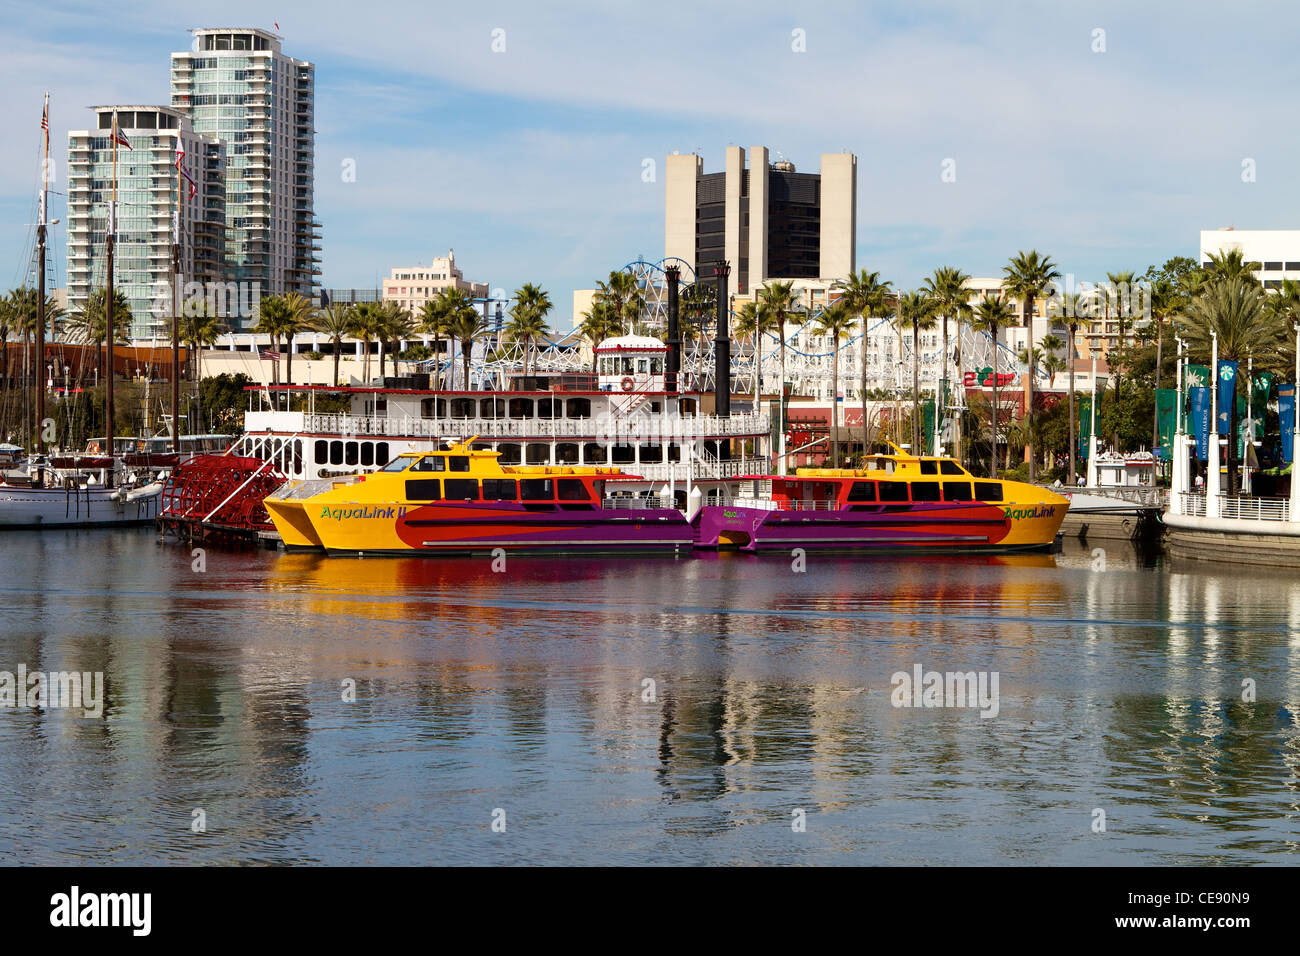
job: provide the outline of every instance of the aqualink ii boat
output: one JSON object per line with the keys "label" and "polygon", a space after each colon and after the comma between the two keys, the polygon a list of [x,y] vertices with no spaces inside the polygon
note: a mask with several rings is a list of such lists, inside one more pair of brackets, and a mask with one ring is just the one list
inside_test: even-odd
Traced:
{"label": "aqualink ii boat", "polygon": [[1020,482],[975,478],[952,458],[912,456],[893,445],[895,453],[869,456],[864,469],[800,468],[794,476],[750,476],[751,488],[728,505],[706,505],[692,518],[696,546],[749,550],[801,548],[844,551],[1007,552],[1045,550],[1051,547],[1069,506],[1066,498],[1046,488]]}
{"label": "aqualink ii boat", "polygon": [[446,554],[522,550],[605,552],[686,551],[692,547],[692,531],[684,515],[668,500],[620,491],[618,487],[644,480],[613,468],[500,465],[498,452],[474,449],[475,436],[441,450],[400,454],[377,472],[344,478],[292,481],[262,501],[287,549],[320,549],[333,554]]}

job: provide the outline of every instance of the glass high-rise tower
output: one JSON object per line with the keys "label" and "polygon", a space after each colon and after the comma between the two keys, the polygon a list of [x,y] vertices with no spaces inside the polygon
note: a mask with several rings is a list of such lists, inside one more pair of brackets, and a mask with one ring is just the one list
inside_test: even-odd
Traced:
{"label": "glass high-rise tower", "polygon": [[320,226],[314,211],[314,65],[282,54],[278,35],[254,28],[206,28],[194,30],[193,50],[171,55],[171,106],[189,116],[195,131],[226,141],[226,209],[225,274],[228,281],[256,284],[259,296],[297,292],[309,298],[316,294],[320,272]]}

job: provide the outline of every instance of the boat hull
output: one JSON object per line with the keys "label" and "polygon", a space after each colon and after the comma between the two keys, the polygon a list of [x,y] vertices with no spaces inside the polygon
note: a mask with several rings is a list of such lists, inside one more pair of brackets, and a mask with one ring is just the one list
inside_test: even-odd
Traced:
{"label": "boat hull", "polygon": [[21,488],[0,485],[0,529],[117,526],[151,524],[157,519],[162,485],[156,484],[132,491],[103,488]]}
{"label": "boat hull", "polygon": [[999,505],[969,502],[865,505],[837,510],[770,510],[740,506],[704,506],[694,520],[696,544],[701,547],[734,548],[750,551],[799,548],[821,550],[891,552],[925,551],[1002,553],[1049,550],[1069,505],[1055,503]]}
{"label": "boat hull", "polygon": [[287,549],[318,548],[332,554],[464,554],[496,551],[612,552],[688,551],[692,546],[692,528],[680,511],[669,508],[633,509],[592,508],[583,510],[541,509],[515,503],[481,502],[389,505],[268,499],[265,504]]}

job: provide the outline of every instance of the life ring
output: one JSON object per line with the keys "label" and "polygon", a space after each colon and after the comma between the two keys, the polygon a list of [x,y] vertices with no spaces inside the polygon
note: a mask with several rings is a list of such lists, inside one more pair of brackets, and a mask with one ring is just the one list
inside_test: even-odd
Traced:
{"label": "life ring", "polygon": [[623,391],[629,391],[633,390],[635,383],[632,377],[626,375],[621,381],[621,386]]}

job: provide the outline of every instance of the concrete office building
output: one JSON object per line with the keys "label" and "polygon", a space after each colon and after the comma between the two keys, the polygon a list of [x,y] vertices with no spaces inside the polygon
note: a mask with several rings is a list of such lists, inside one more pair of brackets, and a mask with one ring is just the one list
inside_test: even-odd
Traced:
{"label": "concrete office building", "polygon": [[394,267],[390,276],[382,280],[382,300],[393,301],[417,315],[424,304],[445,289],[458,288],[468,293],[472,299],[486,299],[489,295],[489,284],[464,280],[463,271],[456,267],[453,250],[449,250],[448,257],[434,257],[429,266]]}
{"label": "concrete office building", "polygon": [[251,28],[205,28],[193,30],[193,50],[171,54],[171,106],[189,115],[196,131],[225,139],[228,151],[226,277],[230,281],[259,284],[261,295],[296,292],[310,298],[316,293],[320,271],[319,223],[314,213],[314,65],[282,54],[280,38],[272,32]]}
{"label": "concrete office building", "polygon": [[171,335],[173,218],[177,210],[176,151],[178,140],[184,151],[184,164],[196,183],[196,195],[190,200],[188,185],[182,179],[181,224],[181,282],[217,283],[223,279],[225,210],[224,179],[224,144],[217,138],[196,133],[184,113],[166,106],[119,105],[91,107],[95,118],[89,129],[69,131],[67,264],[69,312],[81,310],[91,292],[106,285],[106,237],[108,209],[113,192],[112,116],[117,112],[119,128],[132,147],[118,146],[117,193],[117,240],[115,248],[115,290],[124,293],[132,310],[131,333],[133,341]]}
{"label": "concrete office building", "polygon": [[1261,268],[1254,273],[1262,282],[1266,291],[1280,288],[1282,279],[1300,279],[1300,230],[1240,230],[1226,228],[1200,231],[1200,250],[1199,263],[1207,265],[1212,254],[1218,255],[1233,249],[1240,250],[1246,262],[1258,262]]}
{"label": "concrete office building", "polygon": [[752,147],[747,166],[744,148],[728,146],[723,173],[703,173],[703,160],[698,154],[668,155],[665,166],[665,256],[684,259],[702,279],[711,275],[718,261],[731,262],[730,294],[747,294],[768,279],[846,279],[855,269],[856,217],[856,157],[851,154],[822,154],[821,173],[800,173],[787,161],[771,162],[767,147]]}

